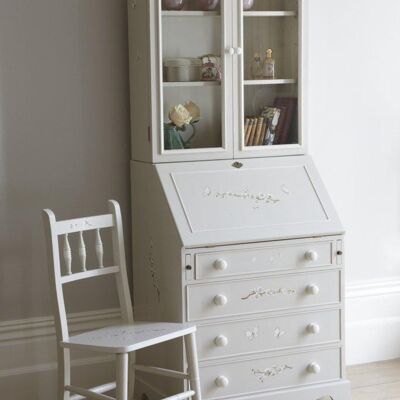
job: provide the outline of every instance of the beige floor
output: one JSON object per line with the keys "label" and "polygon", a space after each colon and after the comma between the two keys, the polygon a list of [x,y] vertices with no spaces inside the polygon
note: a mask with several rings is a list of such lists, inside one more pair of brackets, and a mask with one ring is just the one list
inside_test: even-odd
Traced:
{"label": "beige floor", "polygon": [[394,360],[385,362],[369,364],[351,367],[348,370],[348,378],[351,382],[352,386],[352,400],[400,400],[400,360]]}

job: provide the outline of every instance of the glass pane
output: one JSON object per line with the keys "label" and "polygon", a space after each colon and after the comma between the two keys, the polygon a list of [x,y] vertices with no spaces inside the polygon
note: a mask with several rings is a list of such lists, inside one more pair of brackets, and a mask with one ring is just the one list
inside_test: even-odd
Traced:
{"label": "glass pane", "polygon": [[222,63],[222,22],[219,1],[213,1],[187,0],[183,2],[183,8],[179,10],[173,10],[173,5],[180,1],[162,1],[162,35],[163,105],[164,150],[183,150],[222,147],[222,106],[223,98],[221,81],[224,77],[224,71]]}
{"label": "glass pane", "polygon": [[298,120],[298,32],[297,1],[291,0],[256,0],[251,8],[243,13],[244,69],[244,95],[243,142],[247,147],[295,144],[300,143]]}

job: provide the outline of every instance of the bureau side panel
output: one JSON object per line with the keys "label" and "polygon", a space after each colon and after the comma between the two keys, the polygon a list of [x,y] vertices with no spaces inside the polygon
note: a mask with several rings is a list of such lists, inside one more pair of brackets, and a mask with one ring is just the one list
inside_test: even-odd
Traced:
{"label": "bureau side panel", "polygon": [[[174,223],[154,166],[150,164],[138,162],[132,162],[131,174],[132,178],[133,271],[134,316],[136,320],[143,320],[169,322],[182,322],[181,259],[181,242]],[[179,370],[183,370],[183,348],[182,339],[162,345],[158,345],[139,352],[137,363]],[[182,383],[178,380],[159,377],[146,374],[138,374],[136,397],[140,399],[144,392],[148,397],[153,398],[152,394],[162,397],[182,391]]]}

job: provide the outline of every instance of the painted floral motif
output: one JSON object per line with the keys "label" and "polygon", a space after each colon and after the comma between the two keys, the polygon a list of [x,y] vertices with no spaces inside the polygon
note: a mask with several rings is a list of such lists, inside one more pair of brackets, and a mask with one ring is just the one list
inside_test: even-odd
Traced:
{"label": "painted floral motif", "polygon": [[160,303],[161,299],[161,292],[157,283],[156,272],[155,266],[154,249],[153,241],[151,239],[150,243],[148,255],[148,260],[151,277],[152,281],[152,285],[156,292],[157,298],[157,302]]}
{"label": "painted floral motif", "polygon": [[276,328],[275,329],[273,333],[274,337],[278,339],[283,336],[284,336],[286,332],[282,330],[278,327]]}
{"label": "painted floral motif", "polygon": [[264,383],[267,378],[273,377],[279,375],[283,373],[287,370],[289,369],[293,369],[293,367],[287,365],[283,365],[281,366],[274,366],[263,370],[259,369],[252,369],[252,373],[256,376],[257,376],[260,382]]}
{"label": "painted floral motif", "polygon": [[255,328],[249,329],[245,332],[246,336],[249,341],[252,341],[258,337],[259,329],[258,327],[253,327]]}
{"label": "painted floral motif", "polygon": [[258,299],[265,296],[287,295],[295,295],[297,290],[293,289],[280,288],[274,289],[266,289],[261,287],[251,290],[249,294],[241,298],[241,300],[246,300],[252,298]]}
{"label": "painted floral motif", "polygon": [[218,191],[214,191],[210,188],[206,187],[203,192],[204,197],[209,197],[211,196],[218,199],[225,199],[229,198],[236,199],[251,201],[258,205],[261,204],[268,204],[272,203],[273,204],[278,203],[281,199],[275,198],[272,194],[264,193],[250,193],[247,189],[239,192],[225,191],[224,192]]}

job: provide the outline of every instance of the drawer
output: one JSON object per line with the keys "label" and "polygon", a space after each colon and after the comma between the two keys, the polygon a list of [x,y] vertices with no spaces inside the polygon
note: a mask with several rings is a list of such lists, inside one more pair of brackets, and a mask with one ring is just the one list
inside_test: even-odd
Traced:
{"label": "drawer", "polygon": [[310,267],[329,266],[333,264],[334,260],[334,241],[311,241],[288,245],[272,245],[261,247],[256,247],[245,249],[205,253],[200,253],[195,255],[195,275],[196,279],[208,279],[241,274],[258,273]]}
{"label": "drawer", "polygon": [[247,353],[262,352],[298,346],[325,344],[340,341],[340,310],[328,310],[330,311],[317,312],[279,317],[250,319],[226,323],[198,326],[197,335],[197,346],[200,360],[230,356],[242,355]]}
{"label": "drawer", "polygon": [[201,284],[187,285],[187,319],[191,321],[212,318],[287,309],[294,309],[304,307],[336,303],[340,302],[340,270],[298,274],[274,277],[267,277]]}
{"label": "drawer", "polygon": [[311,384],[321,383],[340,379],[341,371],[341,360],[340,349],[327,349],[307,353],[295,354],[277,357],[249,359],[223,364],[206,366],[200,369],[200,375],[203,398],[207,399],[223,397],[233,395],[241,395]]}

